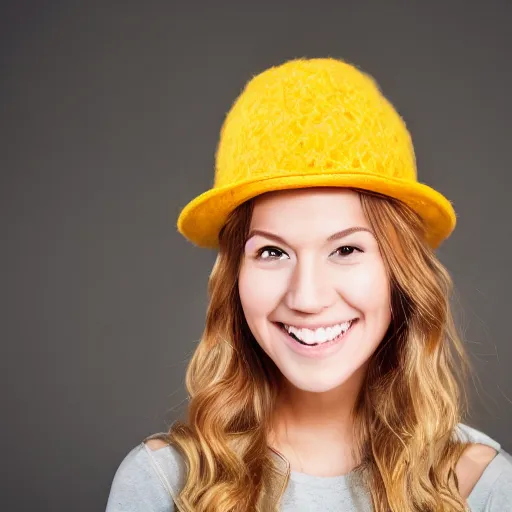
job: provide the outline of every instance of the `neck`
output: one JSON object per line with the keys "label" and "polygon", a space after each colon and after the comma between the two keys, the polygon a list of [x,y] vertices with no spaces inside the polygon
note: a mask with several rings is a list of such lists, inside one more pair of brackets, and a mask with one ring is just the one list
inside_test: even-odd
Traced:
{"label": "neck", "polygon": [[352,445],[354,418],[354,407],[360,391],[364,376],[364,372],[358,372],[340,386],[325,392],[314,392],[301,390],[286,381],[278,400],[273,431],[277,439],[283,439],[283,435],[289,439],[293,438],[294,442],[311,440],[312,436],[325,439],[346,445]]}

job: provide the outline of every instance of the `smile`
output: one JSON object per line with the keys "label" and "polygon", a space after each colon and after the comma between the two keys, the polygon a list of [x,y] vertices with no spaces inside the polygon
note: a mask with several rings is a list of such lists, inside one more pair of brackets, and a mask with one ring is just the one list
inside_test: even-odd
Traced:
{"label": "smile", "polygon": [[314,346],[332,341],[343,336],[357,319],[357,318],[349,321],[337,324],[327,327],[322,327],[314,329],[305,328],[301,328],[287,324],[279,323],[280,327],[292,338],[303,345]]}

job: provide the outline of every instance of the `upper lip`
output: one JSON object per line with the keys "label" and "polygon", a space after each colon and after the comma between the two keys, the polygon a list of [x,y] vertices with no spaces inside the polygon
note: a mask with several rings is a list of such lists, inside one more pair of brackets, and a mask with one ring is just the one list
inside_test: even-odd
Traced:
{"label": "upper lip", "polygon": [[352,319],[339,322],[329,323],[320,323],[309,325],[302,324],[298,323],[278,322],[285,325],[292,326],[299,329],[304,329],[315,330],[321,328],[327,328],[353,321],[357,320],[357,318],[352,318]]}

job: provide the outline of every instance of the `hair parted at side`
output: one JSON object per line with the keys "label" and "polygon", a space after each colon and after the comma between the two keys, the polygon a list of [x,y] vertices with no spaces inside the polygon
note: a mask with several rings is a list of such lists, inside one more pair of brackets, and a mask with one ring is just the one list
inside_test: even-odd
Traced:
{"label": "hair parted at side", "polygon": [[[471,366],[455,327],[450,307],[453,280],[426,241],[424,224],[419,215],[399,200],[364,190],[355,189],[360,195],[363,210],[376,236],[390,280],[392,308],[392,319],[387,333],[370,360],[365,380],[354,409],[355,452],[360,463],[355,470],[368,486],[376,512],[412,512],[466,511],[465,502],[459,494],[455,466],[467,444],[453,438],[453,431],[467,412],[466,384]],[[186,385],[190,398],[187,421],[175,422],[170,428],[167,439],[182,453],[189,474],[178,498],[182,509],[197,512],[242,512],[260,510],[261,496],[269,491],[273,466],[267,442],[281,379],[280,371],[259,346],[246,323],[238,293],[237,280],[253,207],[252,200],[242,204],[232,213],[220,234],[219,252],[208,284],[209,302],[204,333],[187,368]]]}

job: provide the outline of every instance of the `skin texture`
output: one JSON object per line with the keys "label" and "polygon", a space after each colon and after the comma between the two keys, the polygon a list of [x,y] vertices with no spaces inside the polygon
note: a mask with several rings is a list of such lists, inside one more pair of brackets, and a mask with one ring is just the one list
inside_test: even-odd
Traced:
{"label": "skin texture", "polygon": [[[302,461],[308,460],[307,472],[327,476],[347,471],[355,464],[350,459],[350,412],[362,383],[369,359],[383,338],[391,320],[389,281],[377,242],[365,217],[357,193],[346,189],[318,188],[272,192],[256,199],[250,230],[264,231],[282,238],[283,242],[261,234],[251,235],[246,245],[239,277],[239,293],[246,320],[257,342],[274,362],[285,378],[286,386],[282,393],[276,429],[276,446],[290,458],[295,469],[307,471]],[[335,355],[321,359],[312,359],[296,353],[284,342],[282,333],[275,322],[301,326],[333,325],[354,318],[359,319]],[[339,239],[328,241],[330,236],[342,230],[354,227],[366,228]],[[268,246],[275,247],[269,251],[260,251]]]}

